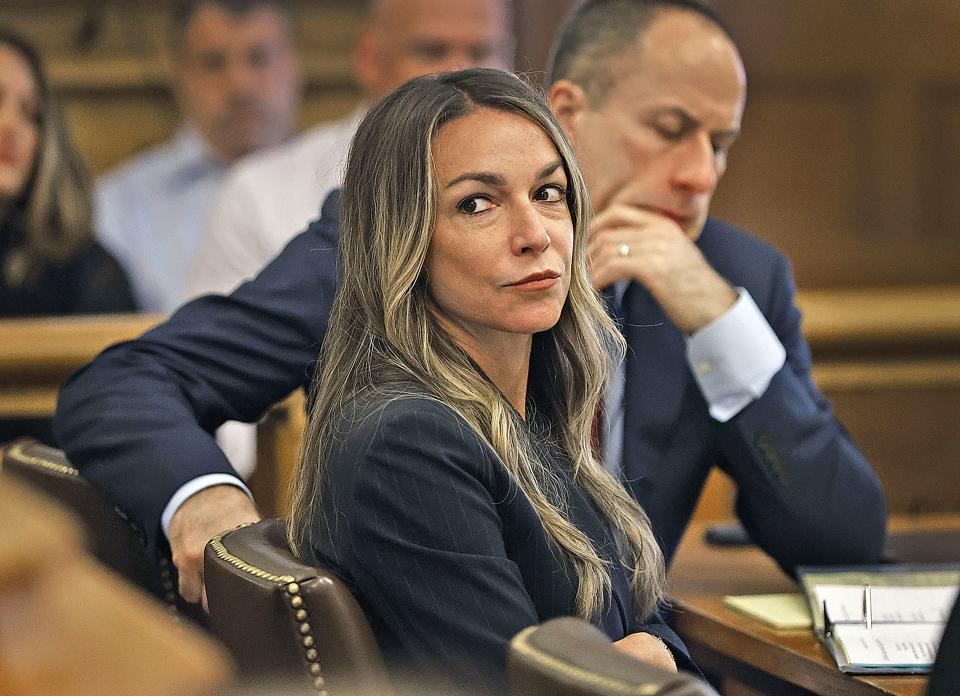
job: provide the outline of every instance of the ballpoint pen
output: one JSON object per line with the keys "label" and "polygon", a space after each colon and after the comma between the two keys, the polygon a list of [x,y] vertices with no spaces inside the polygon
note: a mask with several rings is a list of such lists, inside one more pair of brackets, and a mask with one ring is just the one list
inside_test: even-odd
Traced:
{"label": "ballpoint pen", "polygon": [[870,585],[863,585],[862,605],[863,621],[867,629],[872,629],[872,590]]}

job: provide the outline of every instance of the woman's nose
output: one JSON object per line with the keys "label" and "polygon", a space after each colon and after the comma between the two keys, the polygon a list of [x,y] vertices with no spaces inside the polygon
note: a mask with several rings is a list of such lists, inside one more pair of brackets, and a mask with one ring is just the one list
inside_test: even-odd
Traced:
{"label": "woman's nose", "polygon": [[518,255],[528,253],[543,253],[550,245],[551,241],[545,221],[541,215],[532,204],[528,204],[517,211],[515,217],[512,221],[513,232],[511,240],[513,253]]}

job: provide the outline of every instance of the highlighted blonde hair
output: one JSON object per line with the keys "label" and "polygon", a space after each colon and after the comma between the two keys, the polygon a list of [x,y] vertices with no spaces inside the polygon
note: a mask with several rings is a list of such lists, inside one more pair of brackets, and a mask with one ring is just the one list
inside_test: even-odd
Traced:
{"label": "highlighted blonde hair", "polygon": [[586,228],[589,215],[585,186],[570,145],[541,97],[516,75],[496,70],[472,69],[459,72],[418,78],[405,84],[372,108],[361,124],[353,142],[341,198],[340,279],[313,387],[313,402],[294,486],[289,541],[296,551],[312,544],[310,521],[318,507],[327,459],[335,442],[337,416],[364,392],[392,385],[420,384],[437,400],[459,414],[500,459],[532,504],[544,528],[578,571],[577,613],[588,620],[596,616],[610,592],[610,572],[588,537],[569,520],[565,506],[521,420],[506,398],[436,321],[424,271],[436,215],[437,185],[433,176],[432,142],[443,125],[483,107],[518,114],[538,125],[558,148],[568,180],[567,201],[574,225],[574,244],[569,293],[556,326],[534,336],[529,383],[537,398],[537,411],[548,420],[571,467],[573,479],[590,497],[622,540],[622,561],[629,570],[639,613],[646,617],[664,595],[664,562],[645,512],[595,458],[591,446],[591,424],[612,360],[623,356],[623,340],[590,284],[586,263]]}

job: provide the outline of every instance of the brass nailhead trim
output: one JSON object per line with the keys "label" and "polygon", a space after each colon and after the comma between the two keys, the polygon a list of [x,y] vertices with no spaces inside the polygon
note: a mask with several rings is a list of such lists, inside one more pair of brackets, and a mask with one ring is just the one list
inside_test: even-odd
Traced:
{"label": "brass nailhead trim", "polygon": [[232,532],[252,524],[247,522],[233,530],[219,534],[211,539],[209,543],[219,559],[235,567],[243,572],[271,582],[282,583],[289,583],[288,588],[295,587],[299,590],[294,577],[287,575],[276,575],[252,565],[232,554],[227,550],[222,541],[225,536]]}
{"label": "brass nailhead trim", "polygon": [[[305,655],[310,675],[314,677],[313,684],[318,691],[318,696],[327,696],[327,692],[321,688],[325,685],[321,667],[317,662],[319,655],[314,646],[315,640],[311,633],[312,627],[307,621],[309,613],[303,608],[304,600],[300,594],[301,588],[292,575],[276,575],[252,565],[232,554],[226,548],[222,540],[236,529],[214,536],[210,543],[211,547],[218,558],[243,572],[265,580],[279,584],[289,597],[289,604],[294,613],[294,617],[299,624],[298,630],[302,637],[303,648],[307,648]],[[253,523],[247,523],[235,528],[240,529]]]}
{"label": "brass nailhead trim", "polygon": [[18,459],[23,462],[29,464],[65,475],[78,477],[81,473],[75,468],[55,463],[43,458],[28,454],[23,451],[24,443],[17,443],[9,448],[5,457]]}
{"label": "brass nailhead trim", "polygon": [[653,683],[631,684],[615,679],[597,674],[576,666],[544,653],[530,645],[528,641],[530,634],[538,627],[534,625],[525,629],[518,634],[511,643],[511,649],[534,661],[546,666],[569,677],[573,680],[588,687],[595,686],[601,688],[608,693],[622,694],[624,696],[653,696],[661,689],[660,685]]}

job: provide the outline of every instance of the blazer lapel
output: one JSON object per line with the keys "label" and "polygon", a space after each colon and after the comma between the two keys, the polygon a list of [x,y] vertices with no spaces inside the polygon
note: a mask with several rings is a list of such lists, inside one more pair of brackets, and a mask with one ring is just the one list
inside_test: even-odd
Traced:
{"label": "blazer lapel", "polygon": [[622,461],[625,480],[638,482],[642,477],[651,485],[662,453],[669,443],[683,404],[683,398],[692,377],[686,359],[686,344],[683,335],[667,318],[659,305],[645,288],[631,282],[624,295],[622,309],[625,318],[624,333],[628,343],[626,362],[626,380],[624,400],[624,447]]}

